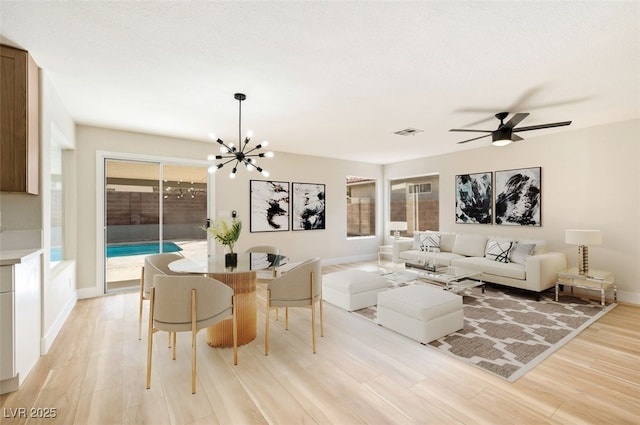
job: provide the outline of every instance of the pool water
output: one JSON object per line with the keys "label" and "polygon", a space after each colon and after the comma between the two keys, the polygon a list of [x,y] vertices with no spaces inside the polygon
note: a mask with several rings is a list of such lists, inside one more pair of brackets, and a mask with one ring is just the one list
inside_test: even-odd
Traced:
{"label": "pool water", "polygon": [[[132,244],[127,244],[107,245],[107,258],[141,255],[156,254],[160,253],[160,243],[136,243]],[[164,253],[181,251],[183,249],[173,242],[164,242],[162,245],[162,251]]]}

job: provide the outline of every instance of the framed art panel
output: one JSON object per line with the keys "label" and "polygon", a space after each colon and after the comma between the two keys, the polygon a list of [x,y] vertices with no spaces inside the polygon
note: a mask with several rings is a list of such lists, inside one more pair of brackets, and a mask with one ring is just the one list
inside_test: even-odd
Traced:
{"label": "framed art panel", "polygon": [[294,183],[292,185],[292,230],[321,230],[325,229],[325,185],[312,183]]}
{"label": "framed art panel", "polygon": [[497,225],[541,226],[541,167],[533,167],[529,168],[517,169],[495,172],[495,187],[496,191],[495,208],[496,214],[495,221]]}
{"label": "framed art panel", "polygon": [[456,175],[455,181],[456,187],[456,223],[467,223],[492,224],[492,195],[493,185],[491,172],[484,172],[482,173]]}
{"label": "framed art panel", "polygon": [[289,192],[289,182],[250,180],[250,232],[262,232],[285,231],[289,230],[290,199]]}

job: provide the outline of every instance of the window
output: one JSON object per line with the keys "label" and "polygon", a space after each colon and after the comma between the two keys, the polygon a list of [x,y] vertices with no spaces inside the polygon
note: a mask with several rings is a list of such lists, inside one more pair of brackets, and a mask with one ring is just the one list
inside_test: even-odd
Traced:
{"label": "window", "polygon": [[50,195],[51,199],[50,206],[50,229],[51,233],[50,242],[50,267],[53,268],[64,259],[64,199],[63,170],[62,147],[53,140],[51,141],[50,164]]}
{"label": "window", "polygon": [[[439,175],[430,175],[417,177],[392,180],[390,182],[390,221],[407,222],[407,231],[400,232],[401,236],[412,237],[414,231],[435,230],[439,229]],[[393,231],[389,233],[393,237]]]}
{"label": "window", "polygon": [[347,200],[347,237],[368,236],[375,236],[376,232],[376,183],[375,179],[363,177],[348,176],[346,180]]}

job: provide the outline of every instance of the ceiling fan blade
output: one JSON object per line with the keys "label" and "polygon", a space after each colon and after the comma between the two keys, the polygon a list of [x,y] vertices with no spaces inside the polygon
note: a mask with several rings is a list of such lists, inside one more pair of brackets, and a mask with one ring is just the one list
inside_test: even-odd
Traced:
{"label": "ceiling fan blade", "polygon": [[451,129],[448,131],[465,132],[479,132],[490,133],[493,131],[491,130],[484,130],[466,129]]}
{"label": "ceiling fan blade", "polygon": [[548,128],[570,125],[572,121],[564,121],[562,122],[550,123],[525,127],[521,127],[513,129],[513,132],[516,132],[534,130]]}
{"label": "ceiling fan blade", "polygon": [[516,113],[516,114],[512,116],[510,120],[505,123],[503,127],[510,128],[512,129],[529,115],[529,113]]}
{"label": "ceiling fan blade", "polygon": [[488,135],[485,135],[477,137],[470,139],[469,139],[462,141],[456,143],[461,144],[476,140],[486,137],[490,136],[490,134],[486,134]]}
{"label": "ceiling fan blade", "polygon": [[512,142],[516,142],[519,141],[524,140],[523,138],[515,134],[512,134],[511,138]]}

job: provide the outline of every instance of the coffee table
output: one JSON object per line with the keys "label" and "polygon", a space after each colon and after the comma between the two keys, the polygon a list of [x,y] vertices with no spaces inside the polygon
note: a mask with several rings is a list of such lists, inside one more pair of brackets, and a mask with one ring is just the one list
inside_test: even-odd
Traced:
{"label": "coffee table", "polygon": [[[435,272],[424,269],[421,265],[406,263],[403,270],[406,274],[414,275],[416,279],[423,280],[436,285],[441,286],[446,290],[456,293],[461,292],[476,287],[481,287],[483,294],[485,289],[482,279],[482,272],[476,270],[454,266],[445,266],[437,268]],[[397,268],[394,272],[399,272]]]}

